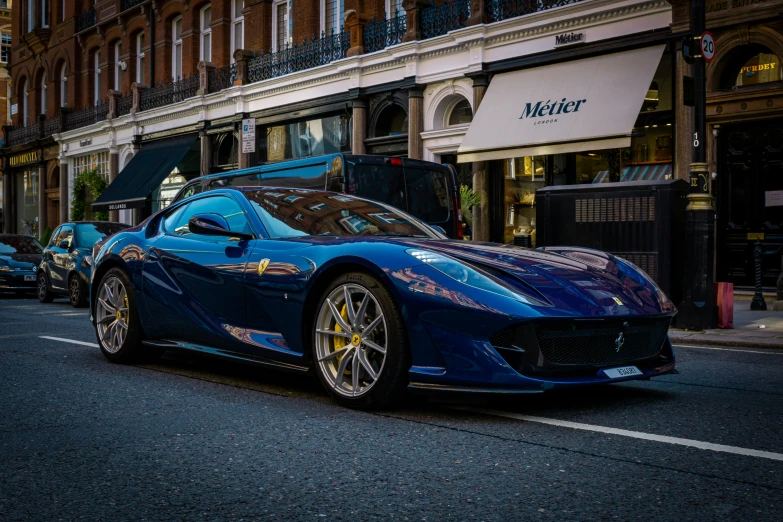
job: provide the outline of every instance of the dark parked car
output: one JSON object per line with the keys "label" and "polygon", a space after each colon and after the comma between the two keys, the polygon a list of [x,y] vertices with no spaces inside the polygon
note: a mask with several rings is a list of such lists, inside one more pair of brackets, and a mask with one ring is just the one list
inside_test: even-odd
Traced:
{"label": "dark parked car", "polygon": [[101,239],[128,228],[125,224],[109,222],[68,222],[62,224],[55,230],[49,243],[43,251],[43,257],[37,276],[38,298],[42,303],[51,302],[56,295],[68,295],[71,303],[74,307],[86,306],[92,263],[92,249],[95,243]]}
{"label": "dark parked car", "polygon": [[0,291],[12,291],[20,295],[35,289],[36,281],[36,272],[42,258],[43,246],[34,238],[29,236],[8,234],[0,234]]}
{"label": "dark parked car", "polygon": [[186,184],[175,196],[173,203],[203,191],[234,186],[283,187],[336,191],[368,198],[389,204],[418,218],[428,224],[444,231],[447,236],[453,239],[462,239],[463,235],[460,196],[453,167],[430,162],[403,158],[372,155],[356,155],[330,154],[303,159],[283,161],[197,178]]}

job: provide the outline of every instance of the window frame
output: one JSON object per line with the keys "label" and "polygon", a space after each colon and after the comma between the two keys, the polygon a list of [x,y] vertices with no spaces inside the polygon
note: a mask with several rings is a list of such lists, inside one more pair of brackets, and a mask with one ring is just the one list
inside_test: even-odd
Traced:
{"label": "window frame", "polygon": [[93,57],[94,76],[93,81],[94,94],[93,99],[93,104],[97,106],[100,102],[100,87],[101,89],[100,80],[100,48],[94,52]]}
{"label": "window frame", "polygon": [[291,24],[291,4],[289,0],[279,0],[274,2],[273,1],[272,16],[272,51],[277,52],[281,50],[278,44],[278,7],[285,4],[287,18],[285,26],[287,34],[285,40],[287,44],[291,42],[290,26]]}
{"label": "window frame", "polygon": [[66,69],[67,65],[64,61],[60,69],[60,98],[59,100],[61,108],[67,106],[67,80]]}
{"label": "window frame", "polygon": [[115,91],[120,91],[121,87],[120,79],[122,70],[120,65],[121,47],[121,40],[118,40],[114,46],[114,83],[113,87]]}
{"label": "window frame", "polygon": [[51,20],[50,19],[50,0],[40,0],[41,14],[41,28],[49,28]]}
{"label": "window frame", "polygon": [[[182,57],[183,49],[183,43],[181,35],[182,31],[183,17],[179,16],[172,20],[171,24],[172,34],[171,61],[171,75],[173,81],[179,81],[182,77],[182,71],[183,61]],[[179,35],[177,38],[177,26],[179,23]],[[179,58],[179,64],[177,64],[177,58]],[[176,56],[178,52],[180,56]]]}
{"label": "window frame", "polygon": [[46,115],[47,111],[47,107],[46,90],[47,92],[46,83],[47,81],[46,72],[44,72],[41,79],[40,92],[41,90],[40,97],[40,114]]}
{"label": "window frame", "polygon": [[[320,29],[325,36],[331,36],[331,28],[328,27],[327,20],[326,5],[329,0],[320,0]],[[338,12],[334,34],[340,34],[344,28],[345,7],[344,0],[333,0],[338,6]],[[342,14],[342,17],[339,15]]]}
{"label": "window frame", "polygon": [[[13,40],[11,32],[2,32],[0,35],[0,63],[8,64],[10,59],[11,53],[12,42]],[[5,37],[7,37],[9,41],[5,42]],[[5,59],[3,61],[2,56],[5,55]]]}
{"label": "window frame", "polygon": [[[230,44],[231,53],[229,62],[234,63],[234,55],[236,51],[244,46],[245,33],[244,22],[244,16],[242,12],[236,14],[237,1],[242,1],[242,10],[244,10],[244,0],[231,0],[231,21]],[[236,41],[236,27],[241,25],[242,37],[242,42],[238,44]]]}
{"label": "window frame", "polygon": [[136,80],[135,78],[137,84],[144,84],[144,67],[146,55],[143,49],[144,45],[144,40],[145,32],[141,30],[136,36]]}
{"label": "window frame", "polygon": [[[211,13],[212,9],[211,2],[202,7],[199,13],[199,26],[200,30],[199,43],[199,57],[201,61],[207,62],[211,62],[212,40],[212,34],[211,23],[212,15]],[[205,52],[206,46],[204,41],[206,37],[209,37],[209,57],[205,59]],[[210,24],[206,24],[205,28],[204,15],[208,9],[210,12]]]}
{"label": "window frame", "polygon": [[29,113],[29,97],[28,93],[29,87],[28,78],[25,78],[24,80],[22,96],[22,110],[23,126],[26,127],[28,123]]}
{"label": "window frame", "polygon": [[27,13],[26,11],[27,18],[27,22],[26,27],[28,33],[33,31],[36,27],[35,18],[36,10],[35,5],[36,7],[36,0],[27,0]]}
{"label": "window frame", "polygon": [[[265,232],[259,233],[258,228],[253,222],[248,211],[244,207],[241,201],[237,198],[230,194],[224,193],[215,193],[210,191],[194,196],[170,205],[159,221],[158,230],[164,234],[171,237],[198,241],[202,241],[226,243],[236,243],[229,240],[231,236],[207,236],[196,234],[191,234],[197,237],[190,237],[190,235],[180,235],[168,230],[165,222],[170,217],[180,212],[186,213],[189,207],[198,202],[207,199],[227,198],[235,204],[242,212],[251,234],[253,238],[247,240],[267,239],[268,237]],[[213,241],[202,239],[205,237],[213,237]]]}

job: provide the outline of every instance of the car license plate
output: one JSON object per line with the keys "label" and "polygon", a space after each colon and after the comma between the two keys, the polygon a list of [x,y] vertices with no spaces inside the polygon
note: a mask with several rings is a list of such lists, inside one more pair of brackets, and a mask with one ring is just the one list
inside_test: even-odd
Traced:
{"label": "car license plate", "polygon": [[36,281],[36,276],[34,275],[25,275],[24,277],[24,281],[28,282],[32,282]]}
{"label": "car license plate", "polygon": [[616,378],[633,376],[642,375],[642,373],[637,367],[633,366],[627,366],[625,367],[621,367],[609,369],[605,369],[604,372],[605,375],[610,378]]}

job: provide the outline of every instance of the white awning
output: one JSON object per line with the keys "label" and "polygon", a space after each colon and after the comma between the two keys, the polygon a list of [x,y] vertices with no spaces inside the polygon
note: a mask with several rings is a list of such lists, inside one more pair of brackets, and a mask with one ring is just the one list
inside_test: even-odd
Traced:
{"label": "white awning", "polygon": [[665,45],[657,46],[501,74],[494,77],[459,149],[459,163],[613,148],[629,147],[633,128],[661,58]]}

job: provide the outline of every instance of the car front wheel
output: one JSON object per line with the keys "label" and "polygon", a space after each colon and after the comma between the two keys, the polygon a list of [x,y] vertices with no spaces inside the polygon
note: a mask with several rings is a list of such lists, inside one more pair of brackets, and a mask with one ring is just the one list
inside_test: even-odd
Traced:
{"label": "car front wheel", "polygon": [[37,294],[38,300],[42,303],[49,303],[53,301],[53,295],[49,289],[47,277],[43,271],[38,273],[37,288]]}
{"label": "car front wheel", "polygon": [[77,274],[72,274],[69,280],[69,299],[72,306],[76,308],[84,307],[86,304],[86,291],[85,286]]}
{"label": "car front wheel", "polygon": [[362,273],[349,273],[338,278],[329,285],[321,298],[313,329],[313,358],[317,374],[325,389],[342,404],[351,407],[364,409],[381,407],[394,401],[401,396],[407,383],[407,374],[410,366],[408,344],[402,317],[389,292],[375,277]]}

